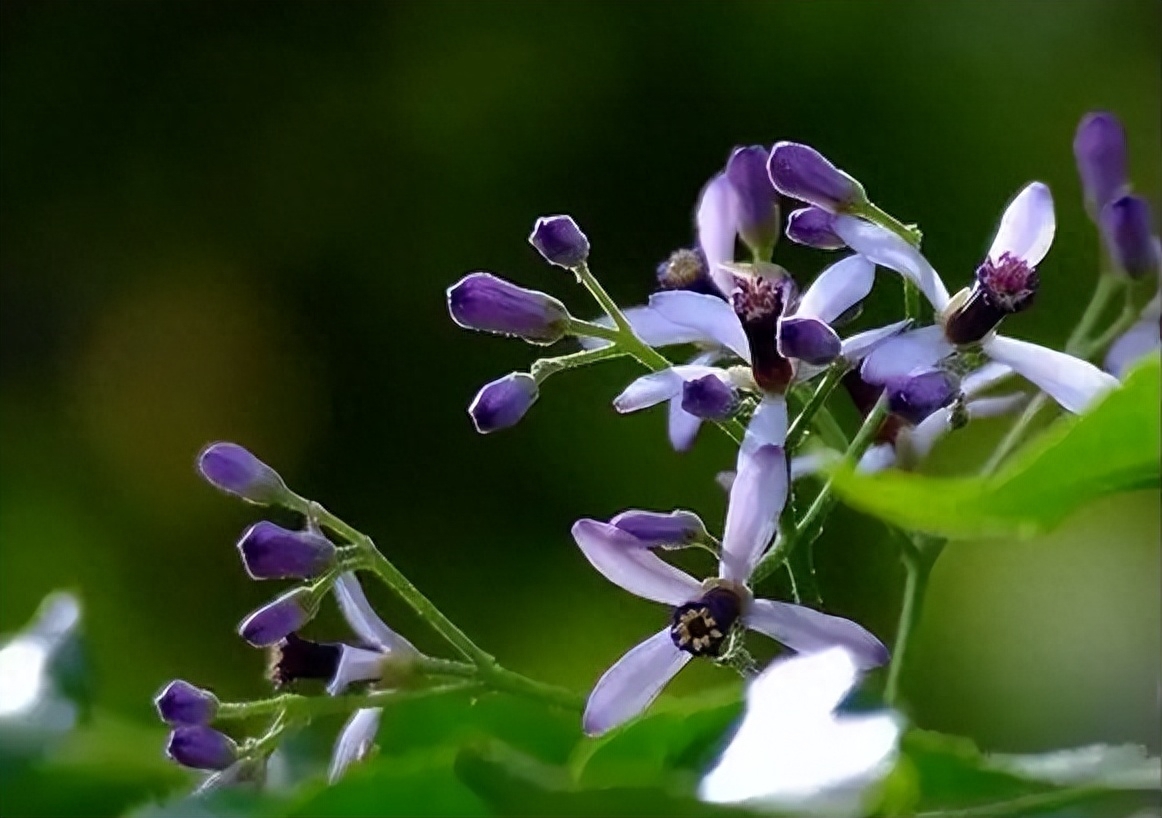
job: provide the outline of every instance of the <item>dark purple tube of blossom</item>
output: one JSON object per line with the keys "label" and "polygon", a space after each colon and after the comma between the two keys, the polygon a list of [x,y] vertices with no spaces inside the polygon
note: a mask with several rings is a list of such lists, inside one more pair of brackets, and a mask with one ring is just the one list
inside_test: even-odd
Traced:
{"label": "dark purple tube of blossom", "polygon": [[511,373],[486,385],[479,391],[468,410],[477,431],[484,434],[513,426],[525,415],[539,396],[539,392],[536,381],[527,373]]}
{"label": "dark purple tube of blossom", "polygon": [[715,375],[709,374],[702,377],[686,381],[683,385],[681,405],[686,412],[703,419],[719,421],[728,419],[738,407],[739,400],[737,394],[733,388]]}
{"label": "dark purple tube of blossom", "polygon": [[889,408],[892,412],[913,424],[918,424],[934,412],[951,404],[956,398],[960,391],[959,379],[952,373],[939,369],[931,369],[889,382],[887,385]]}
{"label": "dark purple tube of blossom", "polygon": [[453,320],[463,328],[519,337],[532,343],[549,344],[561,339],[568,329],[569,315],[563,303],[547,294],[522,288],[488,273],[477,272],[464,277],[447,291],[448,308]]}
{"label": "dark purple tube of blossom", "polygon": [[238,747],[232,739],[219,731],[202,725],[179,726],[171,732],[166,749],[167,756],[183,766],[203,770],[224,770],[237,760]]}
{"label": "dark purple tube of blossom", "polygon": [[277,504],[288,498],[291,494],[282,479],[271,467],[264,463],[242,446],[229,442],[216,442],[203,449],[197,460],[198,471],[205,480],[217,488],[249,502],[261,505]]}
{"label": "dark purple tube of blossom", "polygon": [[793,211],[788,218],[786,234],[790,240],[803,245],[826,250],[836,250],[845,247],[845,243],[834,231],[835,215],[821,208],[813,206]]}
{"label": "dark purple tube of blossom", "polygon": [[569,215],[555,215],[538,218],[529,237],[530,242],[546,260],[555,265],[570,269],[576,268],[587,260],[590,247],[588,239]]}
{"label": "dark purple tube of blossom", "polygon": [[779,323],[778,336],[778,350],[784,357],[797,359],[813,365],[824,365],[834,360],[842,351],[842,343],[835,331],[826,323],[814,318],[785,318]]}
{"label": "dark purple tube of blossom", "polygon": [[212,721],[217,711],[219,702],[216,696],[208,690],[196,687],[183,680],[173,680],[153,699],[161,720],[172,725],[203,725]]}
{"label": "dark purple tube of blossom", "polygon": [[865,191],[858,181],[842,171],[811,147],[799,143],[781,142],[775,145],[771,152],[768,163],[769,177],[774,187],[782,194],[811,204],[833,213],[848,211],[867,201]]}
{"label": "dark purple tube of blossom", "polygon": [[306,579],[318,576],[335,564],[337,556],[336,548],[326,537],[311,531],[294,531],[286,529],[268,521],[259,521],[244,532],[237,545],[247,572],[251,578],[258,580],[269,579]]}
{"label": "dark purple tube of blossom", "polygon": [[1087,207],[1095,218],[1105,205],[1120,194],[1128,184],[1127,142],[1123,126],[1115,115],[1105,112],[1088,113],[1081,121],[1074,139],[1073,148],[1079,174],[1082,181]]}
{"label": "dark purple tube of blossom", "polygon": [[1162,261],[1159,257],[1159,240],[1153,232],[1152,217],[1150,205],[1144,198],[1134,195],[1123,195],[1107,203],[1101,210],[1100,224],[1104,240],[1112,259],[1119,270],[1134,278],[1157,272]]}
{"label": "dark purple tube of blossom", "polygon": [[312,593],[306,588],[299,587],[290,591],[248,615],[239,626],[239,634],[254,647],[268,647],[275,644],[292,633],[302,628],[313,616],[317,607]]}
{"label": "dark purple tube of blossom", "polygon": [[726,177],[736,194],[738,207],[737,220],[738,234],[755,255],[767,259],[779,236],[780,223],[777,191],[773,187],[766,169],[769,152],[764,146],[736,147],[726,165]]}

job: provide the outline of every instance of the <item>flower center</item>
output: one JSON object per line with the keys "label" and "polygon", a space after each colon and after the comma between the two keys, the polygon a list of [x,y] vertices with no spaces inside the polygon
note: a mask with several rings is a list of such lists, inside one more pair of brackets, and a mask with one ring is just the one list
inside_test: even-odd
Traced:
{"label": "flower center", "polygon": [[976,270],[976,280],[971,290],[963,290],[961,296],[953,300],[944,317],[945,334],[948,340],[959,346],[972,345],[980,342],[1001,323],[1005,316],[1022,311],[1031,305],[1039,283],[1038,274],[1022,260],[1006,252],[996,262],[988,259]]}
{"label": "flower center", "polygon": [[742,602],[738,594],[729,588],[719,586],[710,589],[699,599],[675,608],[671,619],[670,636],[675,646],[695,656],[717,657],[741,613]]}
{"label": "flower center", "polygon": [[282,688],[302,679],[330,680],[335,674],[341,657],[341,648],[340,644],[320,643],[300,638],[296,633],[292,633],[271,649],[268,676],[276,688]]}
{"label": "flower center", "polygon": [[705,259],[699,250],[682,248],[673,252],[669,258],[658,266],[657,275],[659,286],[666,290],[683,290],[698,289],[708,281],[708,272]]}
{"label": "flower center", "polygon": [[752,373],[758,386],[769,392],[783,393],[795,373],[790,361],[779,353],[777,345],[778,321],[783,312],[790,294],[791,279],[777,267],[783,273],[778,277],[736,275],[736,285],[731,298],[732,305],[743,326],[751,352]]}

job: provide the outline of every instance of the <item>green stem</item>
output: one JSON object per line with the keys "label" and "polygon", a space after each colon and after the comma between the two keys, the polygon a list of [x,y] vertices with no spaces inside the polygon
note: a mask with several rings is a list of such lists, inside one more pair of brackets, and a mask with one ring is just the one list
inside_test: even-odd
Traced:
{"label": "green stem", "polygon": [[394,703],[417,700],[456,692],[479,691],[486,689],[481,682],[473,680],[414,690],[382,690],[336,696],[305,696],[297,694],[284,694],[267,699],[237,703],[224,703],[219,706],[215,720],[220,721],[249,719],[274,714],[285,714],[278,722],[306,720],[317,716],[346,713],[363,708],[387,706]]}
{"label": "green stem", "polygon": [[944,546],[942,540],[931,540],[929,549],[908,543],[901,553],[906,572],[903,602],[884,693],[885,702],[889,705],[895,705],[899,699],[900,681],[908,648],[920,618],[929,579],[937,557]]}
{"label": "green stem", "polygon": [[585,350],[557,357],[539,359],[533,363],[530,369],[530,373],[539,385],[550,376],[559,372],[626,355],[625,351],[616,344],[612,344],[597,348]]}
{"label": "green stem", "polygon": [[922,236],[917,228],[905,224],[889,214],[873,203],[869,201],[864,203],[853,211],[857,215],[881,226],[898,235],[914,247],[920,246]]}
{"label": "green stem", "polygon": [[905,317],[911,320],[914,324],[920,320],[921,316],[921,306],[919,289],[916,284],[906,277],[901,277],[903,288],[903,292],[905,313]]}
{"label": "green stem", "polygon": [[816,415],[826,402],[832,391],[838,386],[847,370],[846,363],[839,362],[834,364],[829,368],[818,386],[791,425],[786,437],[785,449],[792,452],[796,450],[807,432],[807,427],[811,425]]}
{"label": "green stem", "polygon": [[599,324],[570,317],[568,328],[569,335],[592,337],[614,342],[618,341],[619,333],[616,328],[607,327]]}
{"label": "green stem", "polygon": [[1096,787],[1075,787],[1067,789],[1018,797],[1010,800],[970,807],[918,813],[916,818],[1019,818],[1036,813],[1058,809],[1062,807],[1112,794],[1108,788]]}
{"label": "green stem", "polygon": [[1126,286],[1125,293],[1125,301],[1122,312],[1114,322],[1100,335],[1084,346],[1080,353],[1085,358],[1091,360],[1095,356],[1103,351],[1141,318],[1140,313],[1134,306],[1132,289]]}

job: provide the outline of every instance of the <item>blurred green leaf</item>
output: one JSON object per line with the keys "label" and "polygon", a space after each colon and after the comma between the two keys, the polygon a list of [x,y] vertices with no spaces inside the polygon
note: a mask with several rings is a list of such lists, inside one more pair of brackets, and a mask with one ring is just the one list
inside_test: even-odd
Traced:
{"label": "blurred green leaf", "polygon": [[1155,357],[1132,372],[1125,384],[1084,415],[1064,417],[1018,452],[1001,472],[990,478],[941,478],[894,471],[866,476],[847,469],[834,474],[835,489],[848,505],[905,528],[953,538],[996,536],[1031,536],[1049,529],[1083,505],[1108,494],[1160,485],[1159,362]]}
{"label": "blurred green leaf", "polygon": [[1099,744],[1039,754],[991,754],[986,757],[988,767],[1027,779],[1063,786],[1098,786],[1114,789],[1158,790],[1162,783],[1162,761],[1156,756],[1149,756],[1146,748],[1140,745],[1103,745]]}

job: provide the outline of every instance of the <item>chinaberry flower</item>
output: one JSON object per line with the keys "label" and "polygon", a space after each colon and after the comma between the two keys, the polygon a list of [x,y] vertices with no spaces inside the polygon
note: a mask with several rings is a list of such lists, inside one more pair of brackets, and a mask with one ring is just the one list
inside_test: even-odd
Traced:
{"label": "chinaberry flower", "polygon": [[779,142],[774,145],[768,161],[768,172],[773,186],[782,194],[807,203],[832,213],[847,212],[867,202],[867,196],[861,184],[848,174],[840,170],[817,151],[807,145],[791,142]]}
{"label": "chinaberry flower", "polygon": [[187,725],[204,725],[212,721],[217,712],[219,701],[212,692],[195,686],[183,680],[173,680],[154,699],[155,706],[162,721],[174,726]]}
{"label": "chinaberry flower", "polygon": [[479,391],[470,406],[468,412],[477,431],[484,434],[513,426],[525,415],[539,396],[539,390],[535,379],[530,374],[514,372],[487,384]]}
{"label": "chinaberry flower", "polygon": [[476,272],[468,275],[447,290],[447,302],[450,315],[457,324],[465,328],[518,337],[532,343],[549,345],[559,340],[566,334],[570,319],[568,311],[560,301],[544,293],[523,288],[485,272]]}
{"label": "chinaberry flower", "polygon": [[1162,322],[1162,294],[1156,293],[1152,300],[1142,310],[1138,321],[1112,344],[1107,353],[1104,363],[1105,369],[1116,377],[1121,378],[1139,361],[1150,354],[1157,354],[1162,344],[1160,340],[1160,322]]}
{"label": "chinaberry flower", "polygon": [[256,647],[267,647],[273,645],[304,626],[314,615],[318,606],[315,594],[311,589],[304,587],[296,587],[248,615],[239,626],[238,632],[247,642]]}
{"label": "chinaberry flower", "polygon": [[887,712],[854,715],[836,714],[837,707],[858,681],[860,662],[840,646],[826,650],[773,662],[748,685],[743,720],[713,768],[702,778],[698,796],[710,803],[739,803],[798,815],[821,814],[830,816],[861,815],[866,810],[865,793],[891,770],[896,757],[902,726],[897,716]]}
{"label": "chinaberry flower", "polygon": [[247,572],[250,577],[257,580],[270,579],[307,579],[317,577],[336,564],[337,549],[323,534],[310,529],[299,531],[288,530],[268,521],[261,521],[251,526],[244,532],[237,545]]}
{"label": "chinaberry flower", "polygon": [[183,725],[174,729],[170,734],[165,753],[177,763],[190,768],[205,770],[223,770],[230,766],[237,760],[238,750],[237,744],[229,737],[218,731],[204,725]]}
{"label": "chinaberry flower", "polygon": [[1105,245],[1117,269],[1133,278],[1141,278],[1148,275],[1157,275],[1162,265],[1162,245],[1153,230],[1151,209],[1149,204],[1144,198],[1134,195],[1124,195],[1107,202],[1101,209],[1099,221]]}
{"label": "chinaberry flower", "polygon": [[796,210],[789,214],[786,229],[786,235],[791,241],[818,249],[831,250],[841,249],[846,246],[844,242],[834,231],[834,214],[819,207],[811,206]]}
{"label": "chinaberry flower", "polygon": [[528,240],[538,252],[550,263],[568,269],[576,268],[587,260],[590,247],[588,239],[569,215],[556,215],[538,218]]}
{"label": "chinaberry flower", "polygon": [[197,465],[198,471],[205,480],[217,488],[249,502],[261,505],[277,504],[288,498],[291,494],[282,479],[274,470],[240,445],[228,442],[217,442],[206,446],[198,456]]}
{"label": "chinaberry flower", "polygon": [[1128,185],[1128,166],[1126,136],[1121,122],[1112,114],[1105,112],[1093,112],[1082,118],[1074,139],[1073,148],[1079,174],[1083,185],[1087,208],[1095,220],[1105,205],[1123,192]]}
{"label": "chinaberry flower", "polygon": [[875,263],[895,270],[914,282],[940,315],[938,324],[907,332],[882,344],[864,359],[861,372],[864,379],[878,385],[938,365],[962,348],[980,348],[990,359],[1003,363],[1050,395],[1067,411],[1079,412],[1114,386],[1117,381],[1089,363],[1071,355],[997,334],[996,329],[1006,316],[1030,307],[1039,283],[1036,267],[1047,254],[1056,228],[1050,191],[1042,183],[1033,183],[1024,188],[1007,207],[987,257],[977,269],[974,284],[950,298],[940,276],[912,245],[883,227],[846,215],[836,217],[836,230],[849,246]]}

